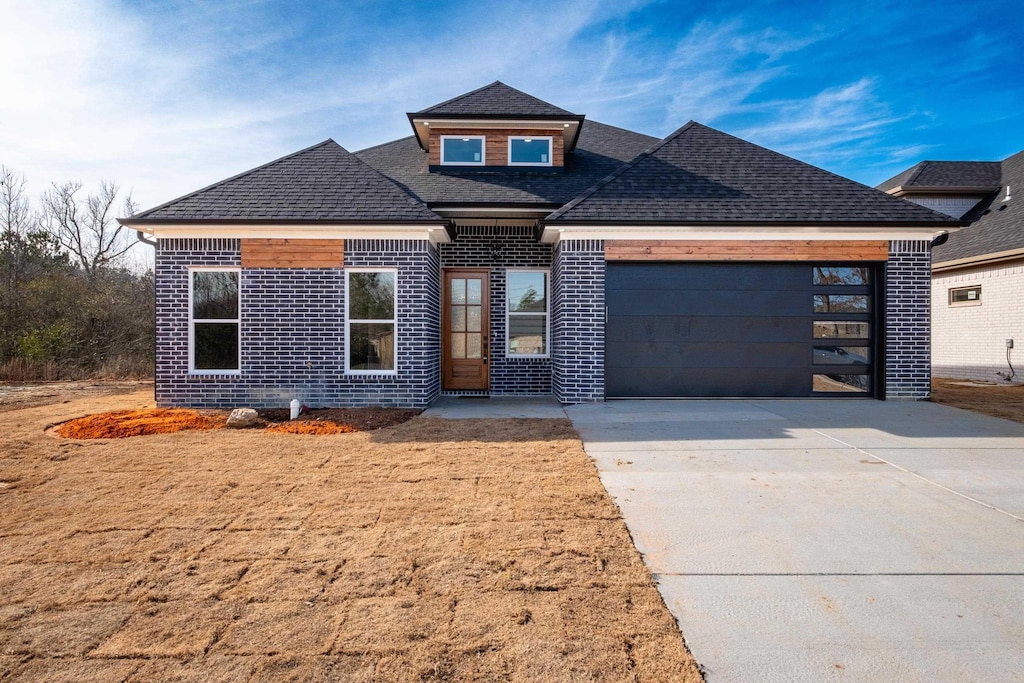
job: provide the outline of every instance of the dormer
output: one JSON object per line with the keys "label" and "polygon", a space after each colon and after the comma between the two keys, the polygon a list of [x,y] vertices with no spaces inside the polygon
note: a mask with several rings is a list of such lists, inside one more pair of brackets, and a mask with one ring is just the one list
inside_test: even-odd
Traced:
{"label": "dormer", "polygon": [[496,81],[495,83],[408,115],[420,147],[429,154],[430,171],[462,170],[476,168],[493,171],[501,169],[539,171],[558,171],[564,167],[565,156],[575,149],[584,116],[572,113]]}

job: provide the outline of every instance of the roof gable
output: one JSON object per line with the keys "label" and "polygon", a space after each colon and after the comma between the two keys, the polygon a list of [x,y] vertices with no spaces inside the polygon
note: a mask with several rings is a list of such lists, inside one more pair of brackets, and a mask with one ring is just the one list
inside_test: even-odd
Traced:
{"label": "roof gable", "polygon": [[547,218],[545,223],[798,225],[819,224],[871,225],[886,224],[954,226],[959,223],[939,213],[895,198],[861,184],[692,121]]}
{"label": "roof gable", "polygon": [[561,108],[498,81],[491,84],[437,104],[415,113],[409,116],[440,115],[470,116],[547,117],[575,117],[576,115]]}
{"label": "roof gable", "polygon": [[289,223],[320,222],[350,224],[441,222],[441,218],[408,193],[332,140],[328,140],[125,219],[129,223],[218,222],[285,222]]}
{"label": "roof gable", "polygon": [[[1000,162],[992,162],[1000,168],[1000,175],[997,185],[1001,189],[990,193],[963,218],[973,223],[952,235],[946,243],[933,249],[933,264],[966,259],[974,259],[993,254],[1002,254],[1024,250],[1024,164],[1024,150]],[[1018,197],[1006,201],[1007,187]]]}

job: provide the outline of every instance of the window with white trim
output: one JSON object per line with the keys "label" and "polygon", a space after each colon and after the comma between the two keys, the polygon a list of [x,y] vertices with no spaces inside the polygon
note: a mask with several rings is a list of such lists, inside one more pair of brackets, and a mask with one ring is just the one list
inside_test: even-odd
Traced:
{"label": "window with white trim", "polygon": [[507,277],[506,289],[507,341],[506,349],[508,357],[548,357],[549,341],[549,272],[545,270],[510,270],[505,272]]}
{"label": "window with white trim", "polygon": [[967,287],[951,288],[948,290],[950,306],[972,306],[981,305],[981,285]]}
{"label": "window with white trim", "polygon": [[189,272],[189,371],[198,374],[240,373],[240,268],[191,268]]}
{"label": "window with white trim", "polygon": [[510,166],[520,165],[529,166],[552,166],[552,136],[546,136],[528,137],[524,136],[508,136],[508,160]]}
{"label": "window with white trim", "polygon": [[486,160],[485,151],[485,136],[457,136],[441,135],[440,140],[440,160],[442,165],[485,165]]}
{"label": "window with white trim", "polygon": [[346,349],[345,370],[351,374],[396,374],[397,288],[397,271],[393,269],[346,269]]}

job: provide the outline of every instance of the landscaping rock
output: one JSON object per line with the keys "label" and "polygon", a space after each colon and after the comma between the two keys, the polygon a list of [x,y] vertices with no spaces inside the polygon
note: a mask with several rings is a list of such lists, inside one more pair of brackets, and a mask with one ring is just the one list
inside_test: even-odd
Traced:
{"label": "landscaping rock", "polygon": [[256,410],[249,408],[240,408],[232,411],[227,420],[226,427],[231,428],[243,428],[250,427],[256,424],[259,418]]}

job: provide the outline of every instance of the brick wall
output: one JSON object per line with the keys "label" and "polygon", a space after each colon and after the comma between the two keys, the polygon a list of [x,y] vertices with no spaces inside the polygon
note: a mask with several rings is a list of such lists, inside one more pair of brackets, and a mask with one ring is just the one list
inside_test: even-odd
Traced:
{"label": "brick wall", "polygon": [[[932,280],[931,298],[932,308],[932,373],[939,377],[1003,381],[997,373],[1008,373],[1005,340],[1014,338],[1015,348],[1011,350],[1010,361],[1021,370],[1013,382],[1024,382],[1024,263],[1017,262],[936,274]],[[949,306],[949,288],[981,286],[981,300],[979,305]]]}
{"label": "brick wall", "polygon": [[239,240],[159,240],[156,262],[157,294],[157,347],[156,398],[160,406],[227,407],[283,407],[294,397],[311,406],[352,406],[369,405],[423,407],[436,397],[440,387],[439,314],[439,262],[436,250],[425,241],[347,241],[345,266],[398,268],[397,375],[345,376],[344,371],[344,270],[339,268],[244,268],[241,277],[241,375],[190,375],[188,371],[188,266],[238,266],[241,260]]}
{"label": "brick wall", "polygon": [[551,393],[551,359],[511,358],[506,355],[506,270],[510,268],[527,268],[550,269],[552,261],[552,246],[536,242],[532,226],[458,226],[456,240],[439,245],[441,266],[447,268],[488,268],[490,283],[490,395],[546,395]]}
{"label": "brick wall", "polygon": [[556,248],[552,271],[552,382],[554,396],[563,403],[576,403],[604,400],[605,262],[603,242],[598,240],[562,240]]}
{"label": "brick wall", "polygon": [[886,272],[886,399],[927,399],[930,395],[931,368],[930,363],[930,321],[929,309],[931,296],[930,273],[930,253],[928,241],[892,241]]}

